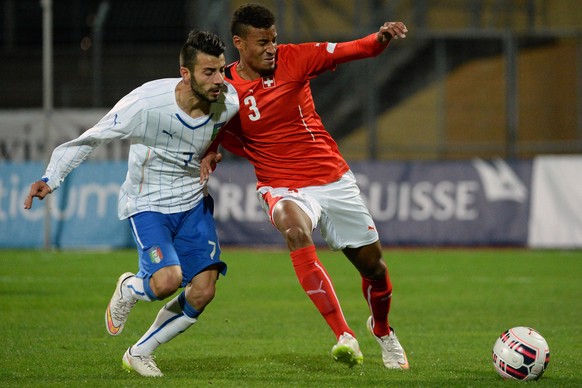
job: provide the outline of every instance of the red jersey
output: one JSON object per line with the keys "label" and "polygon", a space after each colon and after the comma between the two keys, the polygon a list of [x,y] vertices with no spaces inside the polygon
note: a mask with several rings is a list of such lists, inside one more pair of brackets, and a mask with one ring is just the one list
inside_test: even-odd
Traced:
{"label": "red jersey", "polygon": [[234,118],[223,130],[219,140],[224,148],[238,155],[246,157],[254,166],[259,187],[264,186],[298,188],[308,186],[327,184],[338,180],[349,168],[332,137],[325,129],[315,109],[310,87],[310,79],[328,70],[333,70],[337,64],[357,59],[378,55],[386,46],[377,42],[376,33],[361,39],[337,44],[327,43],[283,44],[277,46],[275,71],[272,75],[249,81],[242,79],[236,72],[237,61],[226,68],[226,78],[237,90],[240,102],[239,119]]}

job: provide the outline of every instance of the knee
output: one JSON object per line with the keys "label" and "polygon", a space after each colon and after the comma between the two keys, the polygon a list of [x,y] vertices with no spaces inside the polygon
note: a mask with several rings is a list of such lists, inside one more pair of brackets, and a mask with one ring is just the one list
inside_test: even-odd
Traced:
{"label": "knee", "polygon": [[313,243],[310,231],[304,228],[296,226],[292,226],[282,232],[288,245],[291,250],[293,250],[314,244]]}
{"label": "knee", "polygon": [[160,300],[172,295],[176,292],[181,285],[182,281],[182,276],[181,269],[177,266],[173,266],[171,267],[167,267],[154,273],[151,279],[151,286],[152,290],[155,294]]}
{"label": "knee", "polygon": [[200,304],[205,306],[206,305],[210,303],[213,299],[215,295],[215,288],[213,287],[207,287],[198,291],[198,299]]}
{"label": "knee", "polygon": [[208,305],[213,299],[215,295],[215,286],[209,286],[202,288],[188,288],[186,292],[186,299],[190,305],[197,309],[197,310],[202,311],[206,305]]}

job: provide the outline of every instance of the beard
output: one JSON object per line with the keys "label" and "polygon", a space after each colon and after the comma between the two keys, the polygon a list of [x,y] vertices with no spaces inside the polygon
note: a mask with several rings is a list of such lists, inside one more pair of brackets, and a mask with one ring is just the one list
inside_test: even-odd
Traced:
{"label": "beard", "polygon": [[215,97],[215,96],[210,94],[211,90],[215,90],[215,88],[212,88],[209,90],[206,90],[198,84],[193,81],[195,80],[192,80],[190,84],[192,90],[194,94],[195,95],[202,101],[209,103],[215,102],[219,99],[220,94]]}

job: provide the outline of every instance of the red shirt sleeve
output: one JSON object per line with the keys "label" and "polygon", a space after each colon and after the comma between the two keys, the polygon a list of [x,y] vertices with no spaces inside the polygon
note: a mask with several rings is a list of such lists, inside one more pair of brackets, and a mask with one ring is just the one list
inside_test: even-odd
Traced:
{"label": "red shirt sleeve", "polygon": [[378,42],[376,32],[363,38],[347,42],[338,43],[332,48],[333,43],[328,43],[328,50],[333,50],[332,54],[335,65],[355,60],[376,56],[383,52],[388,45]]}
{"label": "red shirt sleeve", "polygon": [[221,130],[219,142],[227,151],[246,158],[253,164],[259,186],[286,187],[295,188],[327,184],[338,180],[349,168],[332,137],[325,129],[316,111],[309,83],[310,79],[328,70],[333,70],[337,64],[379,55],[388,45],[378,42],[376,33],[353,41],[340,43],[319,43],[281,44],[277,50],[277,66],[274,74],[251,81],[240,78],[233,65],[230,69],[229,81],[236,87],[240,102],[240,112]]}
{"label": "red shirt sleeve", "polygon": [[286,71],[297,79],[312,78],[328,70],[334,70],[336,65],[355,60],[377,56],[385,50],[388,45],[378,42],[377,37],[377,32],[359,39],[347,42],[335,43],[328,42],[320,43],[286,44],[286,48],[288,57],[292,58],[292,64]]}
{"label": "red shirt sleeve", "polygon": [[240,124],[240,117],[237,113],[221,130],[209,147],[207,152],[217,152],[219,145],[228,151],[238,156],[247,158],[245,147],[240,137],[241,135]]}

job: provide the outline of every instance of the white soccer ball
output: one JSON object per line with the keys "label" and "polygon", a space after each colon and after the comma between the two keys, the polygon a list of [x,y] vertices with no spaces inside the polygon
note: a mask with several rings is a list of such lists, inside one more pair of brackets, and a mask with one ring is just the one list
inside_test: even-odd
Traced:
{"label": "white soccer ball", "polygon": [[529,380],[535,380],[542,376],[548,365],[550,358],[549,346],[541,334],[534,329],[527,327],[514,327],[502,333],[495,343],[493,347],[492,355],[494,367],[501,377],[506,379]]}

